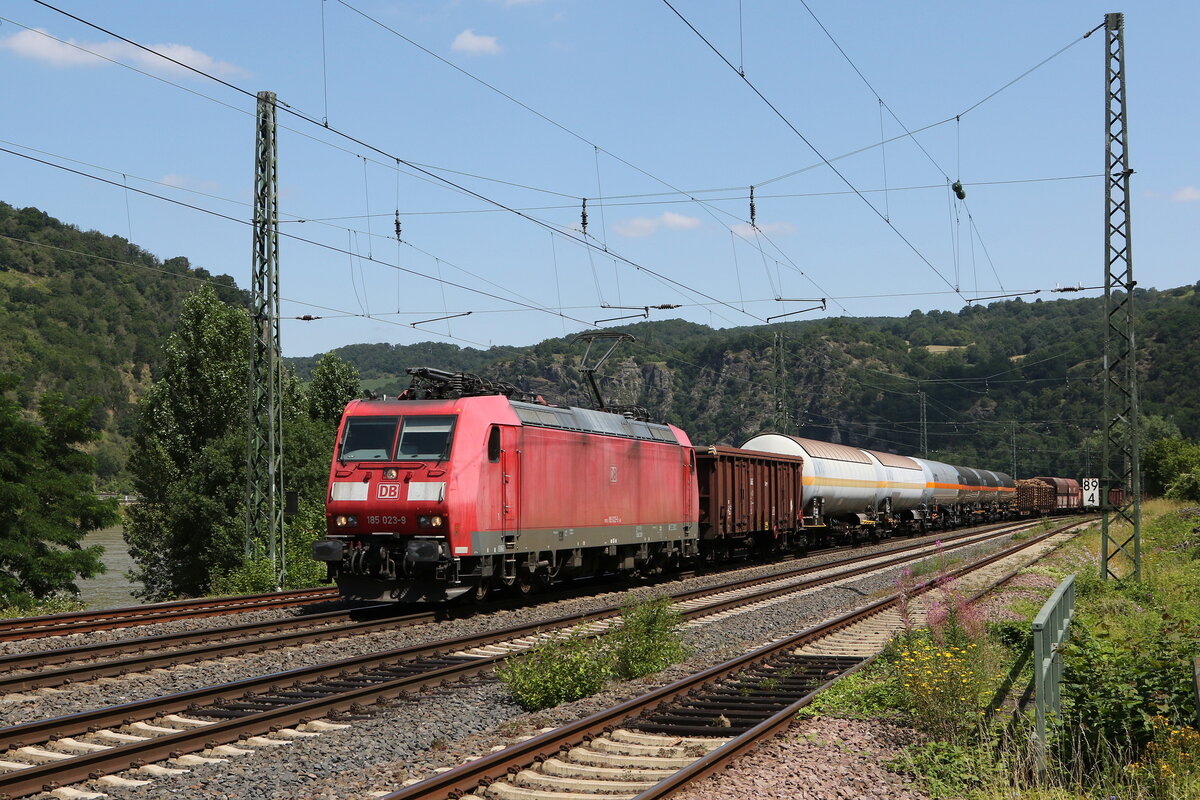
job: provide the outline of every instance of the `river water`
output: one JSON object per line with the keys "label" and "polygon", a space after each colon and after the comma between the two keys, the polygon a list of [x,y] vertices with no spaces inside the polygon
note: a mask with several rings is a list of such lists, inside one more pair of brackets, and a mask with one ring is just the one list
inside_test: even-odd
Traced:
{"label": "river water", "polygon": [[124,529],[120,525],[89,533],[83,540],[83,546],[98,544],[106,548],[101,560],[108,567],[106,572],[91,579],[77,581],[82,599],[89,609],[102,609],[140,604],[132,593],[133,586],[124,575],[135,566],[122,535]]}

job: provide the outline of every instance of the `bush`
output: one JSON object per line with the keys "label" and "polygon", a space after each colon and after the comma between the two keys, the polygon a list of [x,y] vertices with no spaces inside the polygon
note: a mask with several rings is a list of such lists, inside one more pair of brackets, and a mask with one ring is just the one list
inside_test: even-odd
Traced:
{"label": "bush", "polygon": [[[313,587],[325,582],[326,566],[312,558],[312,542],[325,535],[324,507],[318,503],[302,503],[299,514],[285,522],[285,571],[282,588],[288,589]],[[266,593],[277,589],[278,581],[268,558],[254,559],[231,571],[212,577],[211,593],[218,596]]]}
{"label": "bush", "polygon": [[496,671],[519,705],[529,711],[540,710],[587,697],[601,690],[612,675],[612,658],[602,640],[578,634],[554,636],[543,641],[524,655],[509,660]]}
{"label": "bush", "polygon": [[639,677],[657,672],[686,658],[688,653],[679,633],[681,616],[668,597],[659,597],[643,603],[631,601],[622,608],[622,626],[607,636],[612,654],[615,674],[623,679]]}
{"label": "bush", "polygon": [[899,704],[909,712],[914,726],[931,736],[950,742],[961,742],[976,734],[989,687],[988,671],[984,667],[981,646],[975,642],[959,645],[947,640],[940,642],[926,630],[903,634],[896,647],[893,665]]}
{"label": "bush", "polygon": [[686,657],[687,651],[679,632],[680,616],[668,598],[660,597],[641,603],[632,600],[623,607],[621,626],[599,637],[589,637],[580,633],[550,637],[524,655],[510,660],[496,672],[520,705],[528,710],[540,710],[596,694],[609,680],[639,677],[656,672]]}

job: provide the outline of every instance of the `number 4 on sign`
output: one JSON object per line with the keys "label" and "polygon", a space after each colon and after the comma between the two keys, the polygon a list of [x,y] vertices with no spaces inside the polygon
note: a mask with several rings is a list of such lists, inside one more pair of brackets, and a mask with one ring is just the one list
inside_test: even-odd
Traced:
{"label": "number 4 on sign", "polygon": [[1098,478],[1082,478],[1083,500],[1083,506],[1088,507],[1100,507],[1100,483]]}

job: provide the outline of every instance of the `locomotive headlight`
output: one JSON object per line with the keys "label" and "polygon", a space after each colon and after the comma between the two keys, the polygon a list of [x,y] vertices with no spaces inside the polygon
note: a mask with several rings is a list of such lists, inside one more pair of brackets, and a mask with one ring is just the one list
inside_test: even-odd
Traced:
{"label": "locomotive headlight", "polygon": [[443,516],[438,515],[427,515],[418,517],[418,526],[422,528],[437,528],[442,526],[444,522]]}
{"label": "locomotive headlight", "polygon": [[353,515],[337,515],[334,520],[335,527],[357,527],[357,517]]}
{"label": "locomotive headlight", "polygon": [[396,479],[398,476],[398,470],[395,468],[388,468],[384,470],[383,476],[385,479],[392,480]]}

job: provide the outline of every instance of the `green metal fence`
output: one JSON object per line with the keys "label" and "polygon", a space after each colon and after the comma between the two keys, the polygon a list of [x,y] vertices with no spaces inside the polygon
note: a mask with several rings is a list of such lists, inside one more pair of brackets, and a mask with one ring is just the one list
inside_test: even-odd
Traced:
{"label": "green metal fence", "polygon": [[1062,582],[1044,605],[1032,623],[1034,654],[1035,705],[1036,709],[1036,731],[1035,735],[1039,773],[1044,772],[1046,764],[1046,750],[1048,719],[1050,715],[1057,715],[1061,708],[1060,688],[1063,668],[1060,650],[1068,637],[1075,604],[1074,575],[1070,575]]}

